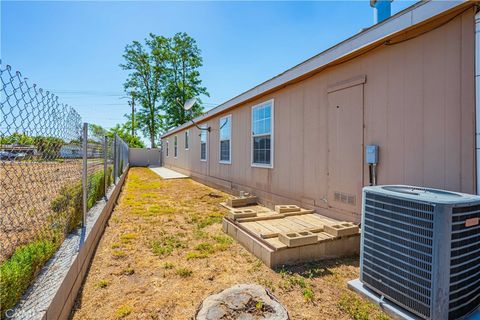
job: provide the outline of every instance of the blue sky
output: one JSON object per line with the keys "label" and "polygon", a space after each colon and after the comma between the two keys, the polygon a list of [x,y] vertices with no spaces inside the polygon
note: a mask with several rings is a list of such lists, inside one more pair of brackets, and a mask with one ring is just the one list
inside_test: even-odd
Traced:
{"label": "blue sky", "polygon": [[[1,58],[3,64],[8,64],[41,87],[52,91],[58,95],[61,101],[75,107],[81,115],[84,121],[96,123],[108,128],[125,121],[123,115],[129,111],[126,99],[121,99],[126,73],[119,68],[125,45],[134,40],[142,40],[151,32],[168,37],[183,30],[196,39],[204,60],[201,77],[210,94],[210,98],[203,98],[207,108],[213,107],[274,76],[373,24],[373,13],[368,1],[264,2],[192,2],[62,1],[45,2],[1,1]],[[415,1],[396,1],[392,5],[393,13],[406,8]]]}

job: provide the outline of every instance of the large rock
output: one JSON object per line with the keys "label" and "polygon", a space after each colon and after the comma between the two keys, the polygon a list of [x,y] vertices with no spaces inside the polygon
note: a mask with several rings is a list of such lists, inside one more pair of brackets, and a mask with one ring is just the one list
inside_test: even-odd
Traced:
{"label": "large rock", "polygon": [[217,294],[207,297],[200,306],[195,317],[196,320],[232,320],[236,319],[243,320],[258,319],[281,320],[289,320],[288,311],[278,301],[272,294],[260,285],[250,284],[239,284],[225,290]]}

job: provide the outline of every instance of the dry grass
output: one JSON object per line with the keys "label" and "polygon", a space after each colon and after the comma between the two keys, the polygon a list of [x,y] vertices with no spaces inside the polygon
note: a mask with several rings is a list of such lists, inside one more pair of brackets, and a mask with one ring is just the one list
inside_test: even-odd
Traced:
{"label": "dry grass", "polygon": [[358,277],[358,259],[354,258],[301,265],[273,271],[221,231],[221,217],[227,212],[218,205],[227,195],[188,179],[178,180],[163,180],[148,169],[134,167],[130,172],[123,192],[99,246],[83,288],[78,297],[72,319],[191,319],[197,307],[205,297],[238,283],[257,283],[270,288],[288,310],[292,319],[389,319],[375,307],[350,292],[345,285],[348,280]]}

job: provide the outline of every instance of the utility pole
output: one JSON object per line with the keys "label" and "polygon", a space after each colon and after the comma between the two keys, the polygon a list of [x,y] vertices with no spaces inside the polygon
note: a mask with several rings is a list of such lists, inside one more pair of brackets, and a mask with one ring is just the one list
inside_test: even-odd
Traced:
{"label": "utility pole", "polygon": [[132,123],[132,135],[134,138],[135,134],[135,96],[133,92],[131,93],[132,99],[129,103],[131,105],[132,109],[131,121]]}

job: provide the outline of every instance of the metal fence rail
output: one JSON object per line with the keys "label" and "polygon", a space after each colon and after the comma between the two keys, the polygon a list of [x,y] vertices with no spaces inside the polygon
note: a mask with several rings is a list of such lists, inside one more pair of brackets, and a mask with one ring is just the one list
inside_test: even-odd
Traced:
{"label": "metal fence rail", "polygon": [[[82,123],[80,115],[72,108],[59,102],[58,97],[29,83],[19,72],[13,72],[9,66],[0,65],[0,202],[0,265],[8,261],[19,250],[39,241],[47,241],[58,248],[68,233],[82,226],[87,211],[99,200],[106,195],[107,190],[128,167],[128,145],[116,135],[110,136],[105,132],[96,131],[94,126]],[[5,301],[0,301],[0,306],[5,307]]]}

